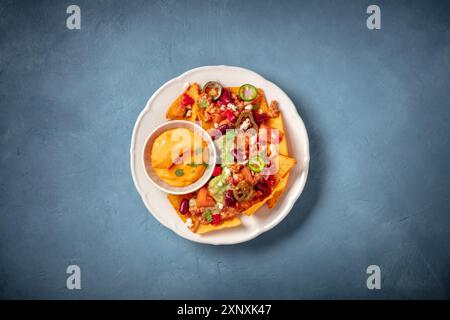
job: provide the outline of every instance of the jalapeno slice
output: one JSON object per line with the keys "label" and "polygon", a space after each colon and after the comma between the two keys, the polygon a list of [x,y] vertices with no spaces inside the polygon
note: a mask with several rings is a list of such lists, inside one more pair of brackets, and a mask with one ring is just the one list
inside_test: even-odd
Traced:
{"label": "jalapeno slice", "polygon": [[234,198],[238,201],[245,201],[250,199],[253,194],[253,186],[249,183],[246,181],[241,181],[232,189]]}
{"label": "jalapeno slice", "polygon": [[215,101],[219,99],[222,93],[222,86],[219,82],[215,81],[210,81],[206,83],[203,88],[203,92],[207,94],[209,96]]}
{"label": "jalapeno slice", "polygon": [[254,156],[249,159],[248,166],[253,172],[258,173],[262,171],[264,169],[265,165],[265,161],[259,156]]}
{"label": "jalapeno slice", "polygon": [[250,84],[243,84],[239,89],[239,95],[243,101],[250,101],[255,99],[258,93],[257,88]]}

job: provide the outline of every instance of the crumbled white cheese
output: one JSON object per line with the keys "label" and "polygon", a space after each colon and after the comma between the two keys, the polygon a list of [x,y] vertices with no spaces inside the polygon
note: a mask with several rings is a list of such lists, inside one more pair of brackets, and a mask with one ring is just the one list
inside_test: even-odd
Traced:
{"label": "crumbled white cheese", "polygon": [[220,110],[223,110],[221,111],[225,110],[225,106],[223,105],[221,105],[220,108]]}
{"label": "crumbled white cheese", "polygon": [[247,120],[246,118],[242,124],[241,123],[240,129],[243,130],[247,130],[250,125],[250,120],[248,117]]}
{"label": "crumbled white cheese", "polygon": [[227,105],[228,109],[233,109],[231,110],[236,111],[237,110],[235,105],[231,103],[228,103]]}
{"label": "crumbled white cheese", "polygon": [[193,223],[191,218],[188,218],[185,223],[186,227],[191,228],[193,227]]}
{"label": "crumbled white cheese", "polygon": [[223,186],[223,184],[220,180],[217,184],[218,188],[219,187]]}
{"label": "crumbled white cheese", "polygon": [[217,128],[218,128],[218,123],[214,123],[214,127]]}
{"label": "crumbled white cheese", "polygon": [[189,109],[188,111],[187,109],[186,116],[186,117],[190,117],[192,115],[192,111]]}
{"label": "crumbled white cheese", "polygon": [[218,202],[217,205],[218,208],[221,209],[223,208],[223,203]]}
{"label": "crumbled white cheese", "polygon": [[248,159],[242,162],[244,163],[242,164],[246,165],[247,164],[249,160]]}
{"label": "crumbled white cheese", "polygon": [[254,107],[250,104],[246,106],[243,108],[246,110],[252,110],[253,108]]}
{"label": "crumbled white cheese", "polygon": [[230,169],[226,167],[224,167],[223,172],[224,170],[224,175],[229,176],[230,174]]}
{"label": "crumbled white cheese", "polygon": [[191,84],[188,82],[184,83],[183,89],[184,88],[186,91],[190,86]]}

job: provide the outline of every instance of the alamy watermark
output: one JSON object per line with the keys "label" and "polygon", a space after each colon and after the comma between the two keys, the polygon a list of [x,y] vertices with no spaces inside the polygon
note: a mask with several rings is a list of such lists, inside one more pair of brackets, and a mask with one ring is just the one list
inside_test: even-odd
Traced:
{"label": "alamy watermark", "polygon": [[81,29],[81,10],[79,6],[77,5],[71,5],[67,7],[66,12],[66,13],[71,15],[66,19],[66,27],[70,30],[77,30]]}
{"label": "alamy watermark", "polygon": [[366,25],[369,30],[377,30],[381,29],[381,10],[379,6],[375,5],[371,5],[367,8],[366,13],[368,14],[372,14],[367,18],[366,23]]}
{"label": "alamy watermark", "polygon": [[367,279],[366,284],[367,288],[370,290],[379,289],[377,290],[381,289],[381,270],[379,266],[377,265],[371,265],[367,267],[366,272],[366,273],[370,275]]}
{"label": "alamy watermark", "polygon": [[77,289],[75,290],[80,290],[81,288],[81,270],[79,266],[77,265],[69,265],[67,268],[66,273],[70,275],[69,276],[66,281],[66,285],[67,289],[72,290]]}

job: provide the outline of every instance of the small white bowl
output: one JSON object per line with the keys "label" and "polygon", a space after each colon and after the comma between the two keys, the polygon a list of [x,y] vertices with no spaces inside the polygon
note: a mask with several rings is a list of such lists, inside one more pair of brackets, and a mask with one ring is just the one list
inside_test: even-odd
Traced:
{"label": "small white bowl", "polygon": [[[142,158],[143,165],[150,181],[159,189],[166,193],[179,195],[182,194],[187,194],[197,190],[206,184],[211,177],[216,163],[216,151],[214,143],[209,134],[200,126],[190,121],[178,120],[165,122],[155,128],[149,135],[146,141],[145,146],[143,149]],[[184,187],[175,187],[168,184],[158,177],[151,167],[151,165],[146,165],[145,156],[147,148],[151,148],[155,140],[159,135],[168,130],[175,129],[177,128],[185,128],[197,133],[201,134],[203,140],[207,143],[208,153],[208,166],[204,172],[202,177],[196,181],[194,183]],[[151,149],[149,153],[150,156],[149,161],[151,161]]]}

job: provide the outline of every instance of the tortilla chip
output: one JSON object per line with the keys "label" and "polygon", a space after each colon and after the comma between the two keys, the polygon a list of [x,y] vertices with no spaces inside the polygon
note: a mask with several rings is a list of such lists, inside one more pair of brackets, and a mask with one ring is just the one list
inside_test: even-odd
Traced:
{"label": "tortilla chip", "polygon": [[275,189],[272,193],[273,193],[271,198],[267,200],[267,205],[269,208],[273,208],[276,204],[280,198],[285,188],[286,188],[289,176],[289,172],[285,177],[284,176]]}
{"label": "tortilla chip", "polygon": [[212,224],[204,225],[200,224],[197,231],[198,234],[204,234],[208,232],[215,231],[223,229],[235,227],[240,225],[241,223],[240,219],[237,217],[236,217],[229,219],[225,220],[221,223],[218,225],[210,225]]}
{"label": "tortilla chip", "polygon": [[279,181],[290,171],[297,161],[293,158],[286,156],[280,154],[279,156],[278,154],[278,169],[276,173],[274,175],[276,180]]}
{"label": "tortilla chip", "polygon": [[[282,133],[282,138],[279,144],[279,154],[281,155],[288,156],[288,149],[286,135],[283,121],[281,112],[278,117],[274,118],[270,118],[267,123],[268,126],[272,128],[277,129]],[[287,174],[277,186],[276,192],[271,198],[267,200],[267,204],[269,208],[273,208],[279,200],[287,185],[289,174]],[[267,101],[266,104],[267,106]]]}
{"label": "tortilla chip", "polygon": [[183,195],[178,195],[168,194],[167,197],[169,201],[177,213],[183,221],[184,222],[186,222],[187,218],[179,212],[179,208],[184,197]]}
{"label": "tortilla chip", "polygon": [[[193,219],[194,226],[190,230],[195,233],[202,234],[222,229],[235,227],[241,224],[241,220],[237,217],[233,217],[235,218],[225,220],[218,225],[201,225],[197,219]],[[168,194],[168,199],[171,204],[183,222],[186,222],[187,218],[179,212],[179,209],[181,202],[185,197],[184,195],[178,195]]]}
{"label": "tortilla chip", "polygon": [[281,113],[280,113],[278,117],[274,118],[270,118],[267,122],[267,125],[272,128],[279,130],[282,134],[283,135],[279,135],[282,137],[280,142],[279,143],[279,154],[287,156],[288,154],[288,149],[285,131]]}
{"label": "tortilla chip", "polygon": [[239,94],[239,88],[241,87],[226,87],[226,89],[227,89],[231,92],[237,95]]}
{"label": "tortilla chip", "polygon": [[262,112],[267,112],[268,110],[268,106],[264,91],[262,89],[258,89],[258,95],[260,98],[260,102],[259,100],[260,106],[260,110],[261,108]]}
{"label": "tortilla chip", "polygon": [[[267,125],[272,128],[279,130],[282,134],[283,138],[281,140],[279,144],[279,154],[283,155],[288,156],[288,152],[287,141],[285,137],[285,132],[284,125],[281,113],[280,113],[278,117],[274,118],[270,118],[267,122]],[[267,112],[268,108],[268,104],[263,90],[262,89],[258,89],[258,91],[261,97],[261,102],[260,107],[263,112]]]}
{"label": "tortilla chip", "polygon": [[[289,172],[297,161],[293,158],[285,156],[281,154],[279,156],[279,167],[277,172],[275,175],[275,180],[279,181],[275,189],[273,190],[271,198],[267,200],[267,204],[269,208],[274,207],[277,202],[286,188],[289,175]],[[281,149],[281,143],[280,146]]]}
{"label": "tortilla chip", "polygon": [[271,203],[270,207],[268,203],[269,208],[273,207],[284,190],[286,186],[287,182],[288,173],[296,163],[295,159],[283,155],[279,155],[279,166],[278,171],[275,175],[275,177],[278,182],[276,186],[272,191],[271,194],[261,201],[254,204],[249,208],[242,212],[247,215],[251,215],[257,211],[262,205],[272,199],[276,199]]}
{"label": "tortilla chip", "polygon": [[249,216],[256,212],[260,207],[266,203],[266,201],[270,198],[270,194],[268,197],[261,201],[254,204],[249,208],[242,212],[244,213],[244,214]]}
{"label": "tortilla chip", "polygon": [[[181,94],[170,106],[167,111],[166,118],[173,120],[177,119],[178,120],[184,120],[195,121],[198,113],[197,110],[198,110],[197,101],[200,93],[200,89],[199,84],[195,83],[190,85],[188,89]],[[180,111],[180,105],[182,97],[185,93],[189,95],[195,101],[192,107],[192,115],[188,118],[185,117],[184,114],[180,114],[179,109]]]}
{"label": "tortilla chip", "polygon": [[242,212],[245,214],[249,216],[256,212],[258,209],[268,201],[272,199],[273,196],[279,192],[279,190],[282,186],[280,183],[273,189],[271,194],[261,201],[254,204],[249,208]]}

